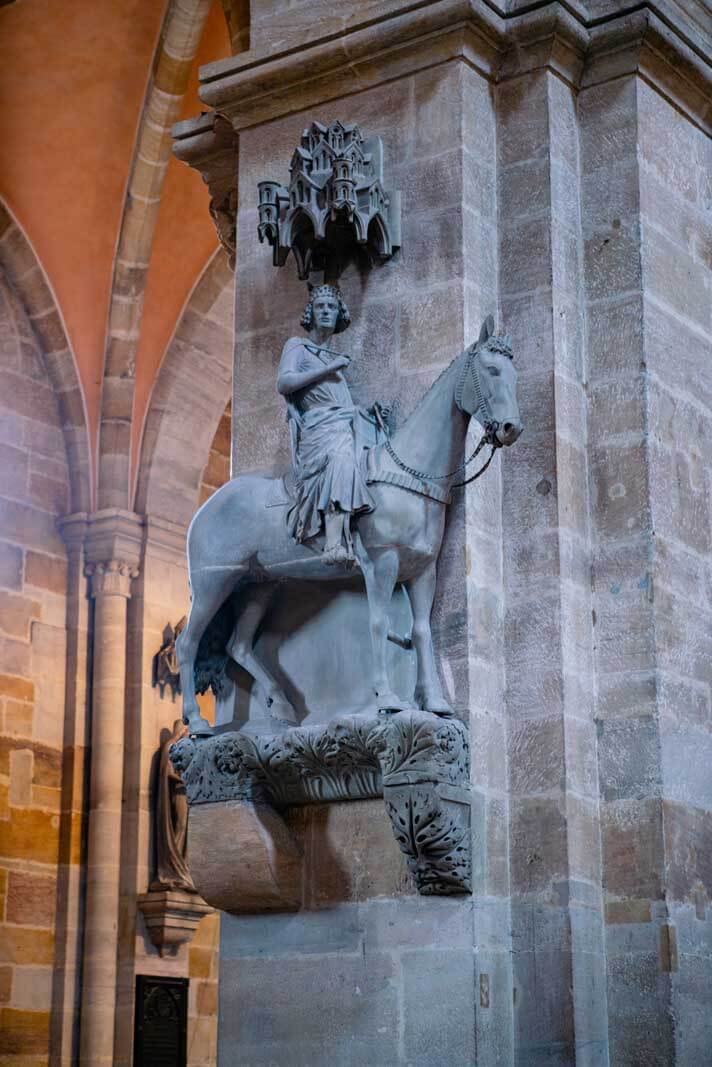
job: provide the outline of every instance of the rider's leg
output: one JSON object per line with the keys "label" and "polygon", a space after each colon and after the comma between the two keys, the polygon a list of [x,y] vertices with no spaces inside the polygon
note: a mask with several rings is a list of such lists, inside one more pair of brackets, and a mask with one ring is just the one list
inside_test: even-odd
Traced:
{"label": "rider's leg", "polygon": [[324,552],[327,562],[335,563],[344,562],[351,558],[344,542],[345,521],[349,518],[348,513],[338,510],[334,505],[330,505],[325,515],[325,539]]}

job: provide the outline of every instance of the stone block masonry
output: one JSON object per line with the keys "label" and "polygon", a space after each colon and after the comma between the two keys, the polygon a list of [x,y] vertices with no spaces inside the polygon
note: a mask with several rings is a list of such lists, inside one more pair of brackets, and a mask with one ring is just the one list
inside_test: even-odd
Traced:
{"label": "stone block masonry", "polygon": [[80,858],[81,791],[70,795],[67,770],[83,760],[82,746],[64,748],[64,693],[66,638],[67,553],[54,523],[69,507],[69,476],[59,410],[30,321],[11,283],[0,270],[0,593],[0,1060],[5,1063],[47,1062],[51,1045],[51,1012],[61,1015],[62,998],[57,970],[57,931],[64,929],[65,907],[56,908],[69,872],[78,872]]}
{"label": "stone block masonry", "polygon": [[[230,120],[239,139],[233,470],[286,468],[290,449],[273,383],[282,342],[294,330],[303,295],[294,272],[276,275],[254,238],[256,181],[280,173],[303,126],[337,115],[383,137],[388,187],[403,191],[403,249],[378,272],[347,272],[341,281],[355,321],[343,343],[356,356],[347,374],[358,403],[395,399],[404,413],[490,310],[512,336],[525,432],[520,443],[450,513],[432,625],[446,684],[460,714],[469,718],[472,751],[474,892],[469,902],[418,901],[404,883],[368,881],[377,840],[362,827],[359,848],[365,878],[315,874],[303,911],[293,916],[227,917],[222,923],[220,1057],[241,1056],[245,1063],[460,1064],[574,1067],[691,1067],[709,1060],[712,1034],[704,1004],[712,983],[710,944],[710,547],[711,266],[710,36],[692,3],[667,9],[665,25],[651,8],[623,12],[616,4],[539,8],[476,4],[384,5],[364,18],[362,5],[284,5],[263,0],[252,8],[251,55],[213,64],[203,72],[202,98]],[[314,812],[303,839],[310,855],[347,856],[350,826],[333,823],[327,840],[314,830]]]}

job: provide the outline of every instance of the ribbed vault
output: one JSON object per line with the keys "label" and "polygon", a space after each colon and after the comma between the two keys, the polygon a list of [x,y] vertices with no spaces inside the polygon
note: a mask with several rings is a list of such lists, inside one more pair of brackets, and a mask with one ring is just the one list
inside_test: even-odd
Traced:
{"label": "ribbed vault", "polygon": [[136,511],[187,525],[194,511],[204,467],[218,426],[230,396],[232,372],[232,310],[234,277],[221,248],[216,252],[200,278],[188,302],[164,357],[150,402],[141,448],[136,497],[134,507]]}
{"label": "ribbed vault", "polygon": [[29,241],[4,204],[0,201],[0,265],[23,305],[43,353],[47,373],[56,393],[69,464],[72,511],[90,511],[90,471],[89,440],[84,402],[75,360],[55,298],[42,267]]}

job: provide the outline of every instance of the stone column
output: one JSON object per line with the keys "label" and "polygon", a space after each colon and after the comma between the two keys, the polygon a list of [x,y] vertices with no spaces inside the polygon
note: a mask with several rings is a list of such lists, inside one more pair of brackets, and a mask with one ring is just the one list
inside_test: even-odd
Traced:
{"label": "stone column", "polygon": [[86,757],[88,697],[87,686],[88,634],[88,606],[84,573],[84,545],[88,524],[87,513],[77,513],[62,517],[57,524],[67,548],[66,627],[67,635],[61,824],[60,828],[61,862],[58,871],[55,965],[51,1042],[51,1063],[71,1062],[76,1056],[81,972],[82,893],[84,873],[81,863],[81,842],[84,826],[84,762]]}
{"label": "stone column", "polygon": [[87,572],[91,580],[90,592],[94,603],[92,707],[90,745],[90,788],[83,977],[80,1028],[80,1063],[96,1067],[113,1064],[114,1032],[117,984],[117,953],[124,747],[127,602],[131,594],[131,579],[137,576],[141,549],[141,518],[118,509],[106,509],[91,516],[86,548]]}
{"label": "stone column", "polygon": [[125,709],[125,744],[123,756],[123,804],[119,890],[120,938],[117,955],[116,1014],[113,1067],[130,1067],[133,1061],[135,975],[140,972],[192,978],[188,1025],[189,1065],[215,1062],[216,1030],[216,961],[210,945],[217,940],[218,915],[203,920],[195,941],[182,943],[161,957],[138,906],[138,897],[146,893],[154,873],[152,790],[157,750],[182,710],[180,696],[175,702],[152,686],[152,663],[167,622],[176,623],[189,609],[190,599],[185,548],[186,527],[155,515],[144,516],[144,545],[140,574],[132,587],[132,596],[128,605],[127,670]]}
{"label": "stone column", "polygon": [[587,175],[581,202],[586,225],[585,273],[588,305],[594,542],[593,571],[596,641],[598,769],[602,802],[603,884],[605,898],[611,1061],[617,1064],[641,1060],[652,1067],[705,1060],[712,1041],[709,1011],[710,874],[710,688],[711,668],[709,558],[710,544],[709,457],[712,399],[709,370],[711,273],[701,251],[709,224],[709,142],[697,127],[636,74],[633,63],[622,78],[620,52],[591,66],[588,89],[580,95],[582,161]]}

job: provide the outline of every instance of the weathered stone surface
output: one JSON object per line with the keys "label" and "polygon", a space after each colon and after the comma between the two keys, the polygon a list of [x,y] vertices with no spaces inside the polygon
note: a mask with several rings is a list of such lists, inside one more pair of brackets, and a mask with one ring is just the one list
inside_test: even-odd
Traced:
{"label": "weathered stone surface", "polygon": [[[502,52],[500,66],[486,66],[472,4],[400,10],[397,0],[375,8],[347,3],[339,15],[299,2],[288,8],[261,0],[253,6],[253,53],[206,71],[204,94],[228,107],[240,132],[240,197],[289,146],[316,109],[346,91],[355,119],[382,135],[404,196],[404,253],[377,280],[347,279],[358,309],[384,308],[383,379],[407,407],[440,368],[439,336],[455,336],[483,301],[499,306],[516,341],[528,436],[483,494],[472,490],[448,532],[453,551],[443,570],[433,622],[438,651],[460,709],[473,709],[473,839],[487,853],[474,882],[515,911],[512,973],[506,917],[484,928],[499,950],[481,949],[475,959],[470,1007],[479,1060],[508,1066],[704,1062],[705,1019],[693,986],[706,990],[702,933],[695,937],[674,912],[684,908],[701,929],[708,910],[706,740],[709,724],[709,476],[709,229],[709,149],[700,127],[710,116],[700,102],[701,11],[669,12],[664,39],[649,11],[624,15],[607,0],[561,22],[515,4],[505,25],[496,11],[487,15]],[[251,246],[257,215],[244,203],[238,215],[237,308],[236,391],[244,400],[244,440],[235,442],[235,466],[270,464],[287,443],[259,377],[261,338],[287,318],[297,290],[286,282],[278,308]],[[285,964],[262,955],[248,975],[266,994],[247,989],[250,1012],[224,1045],[258,1064],[287,1057],[319,1062],[323,1048],[304,1045],[294,1005],[287,1007],[299,1047],[288,1055],[285,1029],[275,1047],[270,994]],[[337,1061],[418,1063],[427,1039],[406,995],[405,1016],[389,1017],[383,1047],[370,1044],[373,1017],[348,1004],[348,1025],[367,1034],[362,1051],[335,1039]],[[350,869],[325,885],[319,936],[291,916],[287,943],[315,965],[332,921],[336,944],[344,932],[335,901],[368,891]],[[380,906],[367,929],[397,955],[396,997],[402,999],[409,931],[398,921],[399,902],[360,899],[363,915]],[[328,824],[323,809],[289,808],[288,821],[299,840]],[[363,826],[339,805],[339,828],[315,844],[315,852]],[[698,51],[694,74],[674,30],[681,18]],[[456,33],[442,34],[445,7],[470,23]],[[456,1064],[463,1048],[454,1041],[431,1052]],[[361,951],[351,918],[344,959]],[[357,387],[382,383],[375,360]],[[255,931],[254,952],[272,941],[267,925]],[[242,994],[238,960],[230,963],[236,1003]],[[489,526],[497,552],[488,552],[477,536]],[[302,1003],[307,1008],[321,992],[306,981]],[[600,917],[607,914],[607,974]],[[320,37],[301,50],[307,25]],[[542,913],[523,921],[528,906]]]}
{"label": "weathered stone surface", "polygon": [[[243,817],[249,822],[269,820],[274,828],[276,853],[287,861],[285,907],[301,899],[301,885],[292,872],[294,853],[283,823],[270,807],[382,796],[397,840],[421,893],[467,892],[471,887],[470,810],[468,789],[469,747],[466,728],[457,720],[444,719],[427,712],[411,711],[389,716],[345,716],[322,727],[293,728],[280,735],[253,735],[227,732],[210,739],[185,738],[172,746],[171,759],[183,778],[194,813],[201,807],[227,801],[245,803]],[[201,892],[215,906],[224,891],[211,888],[206,859],[213,815],[199,815],[208,835],[203,846],[196,845],[196,830],[192,833],[191,851],[196,850]],[[244,887],[231,894],[231,911],[258,908],[261,888],[249,889],[251,873],[246,869]],[[266,893],[270,908],[279,907],[281,889]],[[241,819],[239,804],[231,809],[233,819]],[[268,854],[258,869],[270,872]],[[250,903],[238,904],[241,893],[246,893]],[[230,858],[219,863],[228,870]]]}
{"label": "weathered stone surface", "polygon": [[[220,1017],[224,1020],[219,1036],[218,1057],[237,1047],[246,1061],[289,1062],[296,1066],[369,1063],[376,1067],[386,1067],[399,1062],[397,979],[396,965],[390,956],[381,954],[368,957],[349,953],[291,957],[289,964],[289,982],[278,980],[274,962],[268,959],[240,957],[232,959],[222,951],[220,991]],[[308,1037],[304,1033],[304,1003],[319,1005],[309,1020]],[[302,990],[299,999],[293,996],[294,987]],[[295,1033],[304,1035],[295,1043]],[[279,967],[283,975],[284,960]]]}
{"label": "weathered stone surface", "polygon": [[302,867],[300,851],[277,812],[270,805],[243,800],[193,806],[189,822],[189,863],[197,890],[210,905],[232,913],[298,909],[302,901]]}

